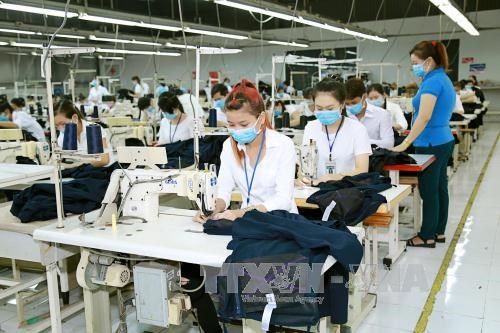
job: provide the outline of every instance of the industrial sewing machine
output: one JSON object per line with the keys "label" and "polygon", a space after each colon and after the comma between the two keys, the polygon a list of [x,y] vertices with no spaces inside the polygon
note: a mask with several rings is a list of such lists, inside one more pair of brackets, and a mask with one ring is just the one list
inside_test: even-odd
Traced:
{"label": "industrial sewing machine", "polygon": [[[119,218],[121,213],[122,218],[138,218],[151,223],[157,223],[159,212],[159,195],[169,193],[176,194],[194,201],[199,209],[208,216],[215,208],[215,202],[217,178],[215,167],[206,165],[204,170],[161,170],[155,165],[167,163],[166,150],[160,147],[118,147],[118,160],[122,163],[130,163],[129,169],[117,170],[113,172],[107,191],[105,195],[96,225],[110,224],[112,213]],[[151,169],[136,169],[137,166],[145,166]]]}
{"label": "industrial sewing machine", "polygon": [[16,163],[16,156],[23,156],[33,160],[38,159],[39,164],[45,165],[49,164],[50,154],[49,144],[45,142],[24,142],[19,140],[23,139],[22,131],[19,129],[2,129],[0,132],[0,140],[5,141],[0,143],[0,163]]}
{"label": "industrial sewing machine", "polygon": [[308,145],[303,145],[296,147],[297,157],[302,175],[311,179],[317,179],[318,155],[318,150],[315,141],[311,139]]}

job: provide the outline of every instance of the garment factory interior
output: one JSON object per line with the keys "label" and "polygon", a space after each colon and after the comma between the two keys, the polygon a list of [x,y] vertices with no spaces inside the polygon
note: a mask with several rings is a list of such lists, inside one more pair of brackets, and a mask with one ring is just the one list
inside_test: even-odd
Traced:
{"label": "garment factory interior", "polygon": [[0,332],[106,333],[217,332],[452,333],[500,333],[500,202],[499,197],[500,137],[500,1],[494,0],[0,0]]}

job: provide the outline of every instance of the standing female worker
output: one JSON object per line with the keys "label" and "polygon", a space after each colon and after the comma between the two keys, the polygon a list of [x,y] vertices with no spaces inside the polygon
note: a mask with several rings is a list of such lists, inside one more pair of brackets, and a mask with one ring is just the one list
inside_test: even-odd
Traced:
{"label": "standing female worker", "polygon": [[[216,208],[213,218],[233,220],[243,216],[247,211],[255,209],[264,212],[276,210],[284,210],[296,213],[297,209],[294,200],[294,180],[296,157],[294,145],[291,139],[272,130],[266,115],[264,103],[258,91],[252,83],[247,80],[243,80],[235,85],[225,101],[225,111],[227,118],[230,137],[224,142],[221,157],[221,165],[218,178]],[[242,196],[242,209],[226,210],[230,203],[231,195],[234,189],[238,189]],[[199,213],[194,220],[203,223],[207,218]]]}
{"label": "standing female worker", "polygon": [[348,175],[354,175],[368,171],[369,156],[372,152],[369,137],[366,128],[359,122],[348,117],[342,116],[346,94],[343,84],[328,78],[318,83],[314,89],[313,95],[315,106],[314,116],[318,119],[308,123],[304,129],[303,145],[309,144],[311,140],[315,140],[319,156],[317,173],[320,181],[338,180]]}
{"label": "standing female worker", "polygon": [[[63,146],[64,138],[64,131],[66,123],[74,122],[77,126],[77,132],[78,150],[87,150],[87,139],[86,126],[90,124],[85,120],[83,118],[80,112],[70,100],[63,100],[54,106],[55,124],[60,133],[57,142],[60,148]],[[91,161],[90,164],[96,167],[103,167],[111,165],[114,161],[112,152],[114,151],[107,139],[105,130],[101,128],[104,152],[100,157],[100,160],[96,161]]]}
{"label": "standing female worker", "polygon": [[435,242],[445,242],[445,230],[447,222],[449,201],[448,192],[447,165],[449,159],[452,154],[454,143],[453,135],[449,126],[449,121],[456,102],[455,92],[452,83],[446,74],[448,66],[448,56],[444,45],[437,41],[422,41],[414,46],[410,52],[410,56],[414,74],[418,77],[423,78],[420,88],[412,101],[415,111],[411,132],[405,140],[393,150],[400,152],[405,150],[413,143],[417,154],[433,154],[437,159],[427,169],[419,174],[419,188],[423,202],[423,221],[421,229],[418,235],[407,241],[408,246],[435,248]]}
{"label": "standing female worker", "polygon": [[182,105],[175,93],[171,92],[167,92],[162,94],[159,100],[158,105],[162,113],[163,120],[162,118],[160,125],[159,137],[157,145],[160,145],[172,143],[179,141],[184,141],[193,138],[194,123],[193,118],[186,114]]}

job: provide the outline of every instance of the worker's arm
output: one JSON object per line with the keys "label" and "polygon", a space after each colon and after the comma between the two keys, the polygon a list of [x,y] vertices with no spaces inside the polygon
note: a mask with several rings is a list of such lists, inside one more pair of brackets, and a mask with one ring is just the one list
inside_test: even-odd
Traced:
{"label": "worker's arm", "polygon": [[[100,155],[100,160],[96,161],[91,161],[90,164],[95,167],[103,167],[107,165],[109,163],[110,159],[109,153],[105,153]],[[103,138],[103,147],[105,151],[108,147],[106,139]]]}
{"label": "worker's arm", "polygon": [[410,132],[406,139],[405,138],[406,143],[404,142],[393,149],[393,151],[400,152],[405,151],[412,142],[420,135],[427,125],[431,118],[433,113],[437,98],[431,94],[425,93],[421,95],[419,112]]}
{"label": "worker's arm", "polygon": [[300,112],[296,112],[298,111],[291,113],[290,124],[290,126],[293,128],[298,127],[300,124]]}
{"label": "worker's arm", "polygon": [[14,122],[10,121],[0,121],[0,128],[9,129],[15,129],[19,127]]}

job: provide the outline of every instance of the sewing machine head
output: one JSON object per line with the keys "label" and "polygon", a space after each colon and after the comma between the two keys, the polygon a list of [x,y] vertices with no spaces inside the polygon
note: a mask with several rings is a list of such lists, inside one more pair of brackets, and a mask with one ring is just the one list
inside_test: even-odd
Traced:
{"label": "sewing machine head", "polygon": [[[118,147],[118,162],[123,163],[130,163],[129,169],[116,170],[113,174],[102,204],[101,211],[96,222],[97,226],[111,222],[111,215],[116,213],[119,218],[137,218],[147,222],[159,222],[159,195],[169,193],[176,194],[195,202],[198,208],[205,214],[210,214],[215,208],[215,202],[217,178],[214,166],[206,165],[204,170],[160,170],[155,164],[164,164],[168,162],[165,149],[160,147]],[[138,166],[145,166],[151,169],[134,169]]]}
{"label": "sewing machine head", "polygon": [[298,147],[297,151],[298,155],[298,159],[300,164],[301,173],[305,176],[311,179],[317,179],[318,155],[318,150],[315,141],[311,139],[308,145],[302,145]]}

